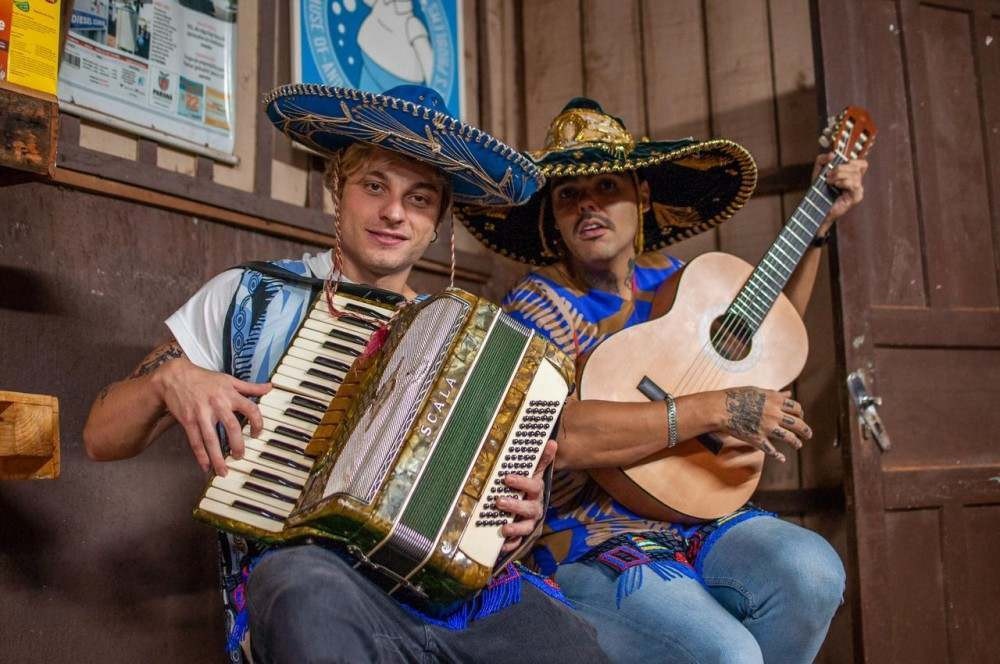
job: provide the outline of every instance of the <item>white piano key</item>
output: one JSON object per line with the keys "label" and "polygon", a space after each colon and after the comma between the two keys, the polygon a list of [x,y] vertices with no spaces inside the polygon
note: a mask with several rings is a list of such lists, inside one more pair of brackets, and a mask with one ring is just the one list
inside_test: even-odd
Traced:
{"label": "white piano key", "polygon": [[307,361],[297,356],[286,355],[276,372],[291,377],[295,377],[310,381],[331,389],[335,392],[342,381],[342,374]]}
{"label": "white piano key", "polygon": [[295,451],[291,451],[287,449],[256,438],[250,438],[245,441],[247,448],[256,450],[260,452],[265,452],[282,458],[303,467],[307,473],[314,463],[313,459]]}
{"label": "white piano key", "polygon": [[284,411],[273,408],[267,405],[261,405],[260,410],[263,416],[311,437],[318,425],[292,416],[286,415]]}
{"label": "white piano key", "polygon": [[268,511],[283,518],[289,516],[295,505],[271,497],[244,487],[233,487],[227,491],[214,483],[206,490],[205,497],[225,503],[237,500],[241,500],[251,505]]}
{"label": "white piano key", "polygon": [[283,373],[275,373],[272,377],[270,382],[276,387],[314,399],[319,400],[325,399],[331,401],[334,395],[324,391],[318,391],[311,386],[316,385],[325,389],[325,386],[321,386],[316,382],[310,382],[306,378],[294,377],[289,376]]}
{"label": "white piano key", "polygon": [[219,476],[214,476],[210,485],[232,492],[238,492],[233,489],[240,489],[247,483],[253,483],[261,486],[266,490],[285,496],[293,502],[287,504],[292,505],[297,501],[301,494],[299,490],[284,486],[284,485],[259,479],[239,471],[231,470],[225,477]]}
{"label": "white piano key", "polygon": [[308,472],[291,467],[282,462],[281,460],[269,459],[264,456],[267,452],[262,452],[251,447],[247,447],[244,451],[244,456],[243,460],[249,462],[261,470],[269,472],[281,472],[294,479],[292,480],[302,485],[308,477]]}
{"label": "white piano key", "polygon": [[354,358],[345,357],[323,348],[311,340],[297,339],[288,349],[287,354],[293,357],[301,358],[311,365],[334,374],[342,376],[348,372],[353,364]]}
{"label": "white piano key", "polygon": [[[350,367],[359,356],[351,352],[345,352],[335,347],[337,343],[319,332],[308,328],[301,328],[293,346],[316,350],[326,356],[341,361]],[[349,348],[348,351],[354,350]]]}
{"label": "white piano key", "polygon": [[226,502],[222,502],[206,497],[201,500],[198,507],[207,512],[225,518],[231,519],[270,532],[281,532],[284,528],[284,522],[271,519],[233,506]]}
{"label": "white piano key", "polygon": [[[302,479],[283,467],[268,466],[246,458],[238,460],[228,456],[225,461],[228,468],[244,473],[261,481],[281,485],[287,488],[301,492],[304,488],[304,483]],[[258,475],[253,471],[258,471],[266,475]],[[267,475],[273,476],[272,480]]]}
{"label": "white piano key", "polygon": [[[329,403],[301,396],[282,389],[273,389],[260,399],[259,406],[266,406],[283,411],[290,409],[295,409],[310,415],[315,415],[321,418]],[[328,399],[327,402],[333,399]]]}

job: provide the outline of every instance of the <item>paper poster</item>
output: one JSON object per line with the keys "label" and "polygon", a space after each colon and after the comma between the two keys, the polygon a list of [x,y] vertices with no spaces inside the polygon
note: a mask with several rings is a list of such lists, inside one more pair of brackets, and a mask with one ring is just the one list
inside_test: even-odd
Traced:
{"label": "paper poster", "polygon": [[236,22],[237,0],[75,0],[60,76],[59,99],[144,127],[148,127],[200,146],[231,154],[234,147]]}
{"label": "paper poster", "polygon": [[5,81],[26,88],[51,95],[56,94],[59,42],[60,0],[0,0],[0,83]]}
{"label": "paper poster", "polygon": [[377,93],[401,84],[418,84],[432,87],[440,93],[452,113],[461,116],[463,109],[463,86],[460,0],[293,0],[293,75],[297,82],[353,87]]}

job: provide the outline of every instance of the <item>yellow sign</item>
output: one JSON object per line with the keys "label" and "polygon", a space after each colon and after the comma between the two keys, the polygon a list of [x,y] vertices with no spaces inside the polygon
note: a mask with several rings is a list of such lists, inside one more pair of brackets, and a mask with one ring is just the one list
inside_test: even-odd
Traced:
{"label": "yellow sign", "polygon": [[58,77],[60,0],[0,0],[0,84],[6,81],[12,84],[51,95],[55,95]]}

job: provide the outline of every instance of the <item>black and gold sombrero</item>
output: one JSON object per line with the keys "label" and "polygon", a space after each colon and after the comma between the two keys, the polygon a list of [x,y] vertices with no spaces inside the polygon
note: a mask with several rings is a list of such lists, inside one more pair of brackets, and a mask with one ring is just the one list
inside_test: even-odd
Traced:
{"label": "black and gold sombrero", "polygon": [[[598,103],[585,97],[572,99],[550,125],[544,149],[527,154],[546,178],[635,171],[649,183],[652,206],[643,219],[643,251],[656,250],[714,227],[728,219],[748,201],[756,186],[757,169],[751,154],[737,143],[724,139],[701,141],[686,139],[671,141],[634,140],[620,119],[605,113]],[[560,259],[551,246],[558,235],[547,198],[549,187],[545,186],[524,205],[513,207],[487,207],[476,205],[456,205],[455,214],[482,243],[505,256],[534,265],[547,265]]]}

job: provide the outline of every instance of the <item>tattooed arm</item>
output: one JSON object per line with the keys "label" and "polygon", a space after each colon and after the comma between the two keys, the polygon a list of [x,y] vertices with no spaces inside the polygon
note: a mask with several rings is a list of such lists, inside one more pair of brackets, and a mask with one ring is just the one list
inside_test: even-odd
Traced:
{"label": "tattooed arm", "polygon": [[259,408],[246,397],[264,395],[271,385],[247,383],[224,374],[203,369],[190,362],[176,341],[172,340],[154,349],[128,378],[105,387],[93,403],[83,434],[85,448],[91,459],[105,461],[123,459],[138,455],[173,424],[180,422],[199,465],[206,471],[210,466],[218,473],[224,475],[226,470],[215,426],[219,422],[224,426],[234,456],[241,457],[244,445],[236,413],[243,414],[258,433],[262,425]]}
{"label": "tattooed arm", "polygon": [[[559,454],[556,460],[556,468],[586,469],[623,466],[633,464],[664,448],[667,441],[667,413],[663,402],[629,403],[591,400],[581,401],[571,398],[564,409],[558,434]],[[785,459],[772,445],[776,442],[785,442],[797,448],[801,446],[801,439],[811,437],[811,432],[802,419],[802,407],[785,393],[748,387],[681,396],[676,399],[679,440],[687,440],[705,434],[731,435],[762,450],[781,461]]]}

